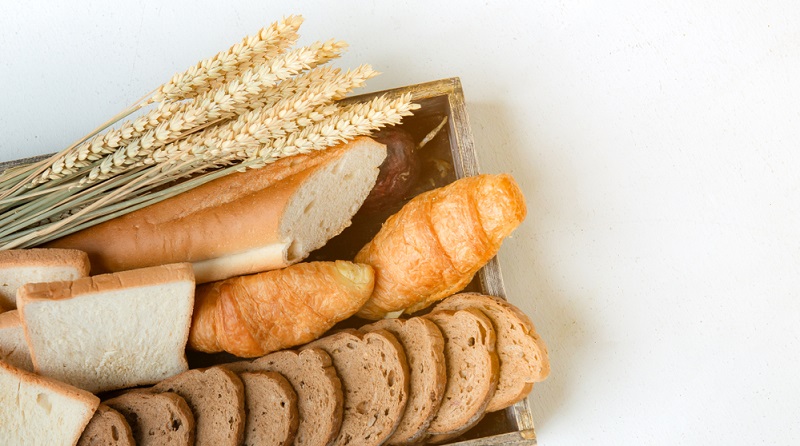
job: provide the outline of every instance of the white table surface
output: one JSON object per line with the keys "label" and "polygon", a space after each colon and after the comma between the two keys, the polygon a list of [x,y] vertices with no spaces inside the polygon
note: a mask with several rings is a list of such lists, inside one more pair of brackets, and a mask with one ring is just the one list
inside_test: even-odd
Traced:
{"label": "white table surface", "polygon": [[0,161],[59,150],[177,72],[226,47],[283,15],[301,12],[307,19],[301,30],[303,43],[334,37],[348,41],[352,47],[338,65],[348,67],[367,61],[385,74],[369,82],[369,91],[457,76],[461,78],[483,171],[512,173],[524,189],[530,215],[500,253],[510,299],[530,314],[550,349],[553,372],[530,396],[541,445],[697,444],[797,444],[800,440],[800,220],[800,81],[800,3],[789,1],[753,2],[736,1],[610,2],[375,2],[162,2],[0,2]]}

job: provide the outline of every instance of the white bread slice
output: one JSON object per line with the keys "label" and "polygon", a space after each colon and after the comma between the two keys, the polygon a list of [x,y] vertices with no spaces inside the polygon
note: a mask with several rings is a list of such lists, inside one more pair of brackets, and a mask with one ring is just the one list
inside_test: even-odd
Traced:
{"label": "white bread slice", "polygon": [[183,263],[166,265],[85,278],[70,282],[55,282],[24,285],[18,292],[21,316],[35,371],[95,393],[103,391],[155,383],[188,369],[185,352],[194,300],[194,283],[191,265]]}
{"label": "white bread slice", "polygon": [[28,283],[74,280],[88,275],[90,268],[89,259],[86,253],[78,250],[70,249],[51,249],[37,248],[0,251],[0,306],[8,310],[16,308],[16,295],[18,288]]}
{"label": "white bread slice", "polygon": [[71,446],[76,444],[84,428],[88,424],[100,402],[98,398],[90,393],[57,381],[36,375],[11,366],[0,361],[0,445],[60,445]]}
{"label": "white bread slice", "polygon": [[45,246],[80,249],[89,253],[93,274],[125,270],[175,262],[190,262],[194,265],[197,284],[281,268],[300,261],[347,227],[376,182],[380,165],[386,157],[386,146],[366,137],[358,137],[350,142],[315,153],[284,158],[264,167],[226,176],[164,201],[51,242]]}
{"label": "white bread slice", "polygon": [[21,369],[32,372],[34,371],[29,348],[26,341],[22,324],[19,316],[18,311],[14,310],[0,314],[0,360]]}

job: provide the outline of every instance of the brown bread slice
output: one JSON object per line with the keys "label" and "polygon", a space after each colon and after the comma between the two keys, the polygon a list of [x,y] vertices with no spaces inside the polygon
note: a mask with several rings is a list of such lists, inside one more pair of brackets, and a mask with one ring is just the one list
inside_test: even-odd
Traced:
{"label": "brown bread slice", "polygon": [[394,432],[404,412],[408,397],[409,375],[405,353],[399,341],[386,330],[377,330],[366,334],[355,330],[345,330],[312,342],[309,346],[324,349],[331,357],[335,368],[341,380],[344,394],[344,406],[341,429],[333,445],[376,446],[381,444]]}
{"label": "brown bread slice", "polygon": [[196,446],[237,446],[243,441],[245,420],[244,403],[244,386],[236,373],[221,367],[212,367],[205,369],[196,369],[185,372],[161,382],[150,388],[154,392],[173,392],[185,399],[194,416],[196,425]]}
{"label": "brown bread slice", "polygon": [[500,374],[497,389],[486,410],[490,412],[503,409],[525,398],[530,393],[534,382],[544,381],[550,370],[547,347],[536,331],[529,317],[516,307],[501,298],[474,293],[461,293],[448,298],[437,305],[434,310],[457,310],[471,308],[479,309],[492,321],[497,337],[497,350],[500,366]]}
{"label": "brown bread slice", "polygon": [[490,319],[475,308],[457,311],[442,310],[424,316],[439,326],[445,340],[445,356],[448,378],[444,398],[437,414],[432,421],[428,431],[434,438],[428,440],[435,443],[459,435],[478,423],[485,413],[486,408],[494,393],[497,384],[499,372],[499,364],[495,349],[495,333]]}
{"label": "brown bread slice", "polygon": [[437,412],[443,396],[447,380],[444,352],[444,339],[442,333],[433,322],[423,318],[412,318],[410,319],[385,319],[363,327],[362,330],[369,331],[384,329],[395,335],[404,348],[408,361],[410,374],[409,399],[401,421],[395,432],[386,442],[390,445],[399,445],[414,444],[424,437],[430,423]]}
{"label": "brown bread slice", "polygon": [[184,399],[174,393],[168,393],[153,394],[146,392],[129,392],[103,402],[108,406],[122,414],[129,425],[135,443],[139,446],[189,446],[194,445],[195,437],[195,421],[191,411]]}
{"label": "brown bread slice", "polygon": [[279,373],[285,377],[296,391],[298,399],[299,424],[294,442],[294,446],[325,446],[331,444],[338,434],[341,426],[343,406],[343,395],[341,383],[330,357],[324,350],[317,348],[308,348],[299,352],[290,350],[276,352],[253,361],[244,361],[225,365],[230,369],[240,373],[246,371],[270,371]]}
{"label": "brown bread slice", "polygon": [[297,395],[288,381],[278,372],[244,372],[239,375],[245,387],[245,402],[246,416],[244,446],[282,446],[291,444],[295,436],[299,420],[297,409]]}
{"label": "brown bread slice", "polygon": [[136,446],[130,426],[122,414],[115,410],[104,404],[100,404],[94,415],[84,430],[76,446]]}

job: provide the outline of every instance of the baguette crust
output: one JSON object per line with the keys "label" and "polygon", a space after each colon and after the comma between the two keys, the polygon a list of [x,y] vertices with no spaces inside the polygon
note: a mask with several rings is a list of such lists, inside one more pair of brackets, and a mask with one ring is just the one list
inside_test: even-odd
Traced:
{"label": "baguette crust", "polygon": [[[48,243],[47,247],[76,248],[88,252],[94,274],[127,270],[162,264],[185,262],[197,263],[196,280],[201,283],[283,267],[302,259],[294,258],[289,251],[291,242],[282,225],[288,205],[292,202],[294,194],[309,177],[352,149],[365,145],[385,151],[384,146],[367,137],[358,137],[351,141],[322,151],[282,158],[264,167],[231,174],[207,183],[179,195]],[[270,249],[271,255],[249,255],[248,252],[261,248]]]}
{"label": "baguette crust", "polygon": [[363,247],[355,257],[356,262],[369,264],[375,268],[376,276],[375,292],[358,313],[360,317],[374,320],[382,318],[388,313],[400,310],[410,313],[420,310],[443,298],[461,290],[471,281],[475,273],[497,253],[503,240],[521,223],[526,214],[524,198],[518,186],[510,175],[480,175],[461,179],[444,187],[421,194],[410,201],[396,214],[388,219],[373,240]]}

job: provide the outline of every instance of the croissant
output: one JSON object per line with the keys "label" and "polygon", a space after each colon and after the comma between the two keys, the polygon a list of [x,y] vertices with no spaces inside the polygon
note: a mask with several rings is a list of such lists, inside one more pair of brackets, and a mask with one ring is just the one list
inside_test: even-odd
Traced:
{"label": "croissant", "polygon": [[470,282],[477,271],[497,254],[502,242],[522,221],[527,213],[524,198],[514,179],[508,174],[495,175],[482,175],[460,179],[444,187],[418,195],[385,222],[378,234],[357,253],[354,262],[369,264],[375,269],[375,287],[372,295],[356,315],[364,318],[377,320],[396,310],[411,313],[422,309],[441,299],[461,290]]}
{"label": "croissant", "polygon": [[363,305],[373,291],[374,275],[371,267],[343,261],[299,263],[279,270],[228,279],[198,286],[195,295],[195,305],[189,337],[189,348],[208,353],[225,351],[241,357],[254,357],[315,340],[336,323],[351,316]]}

